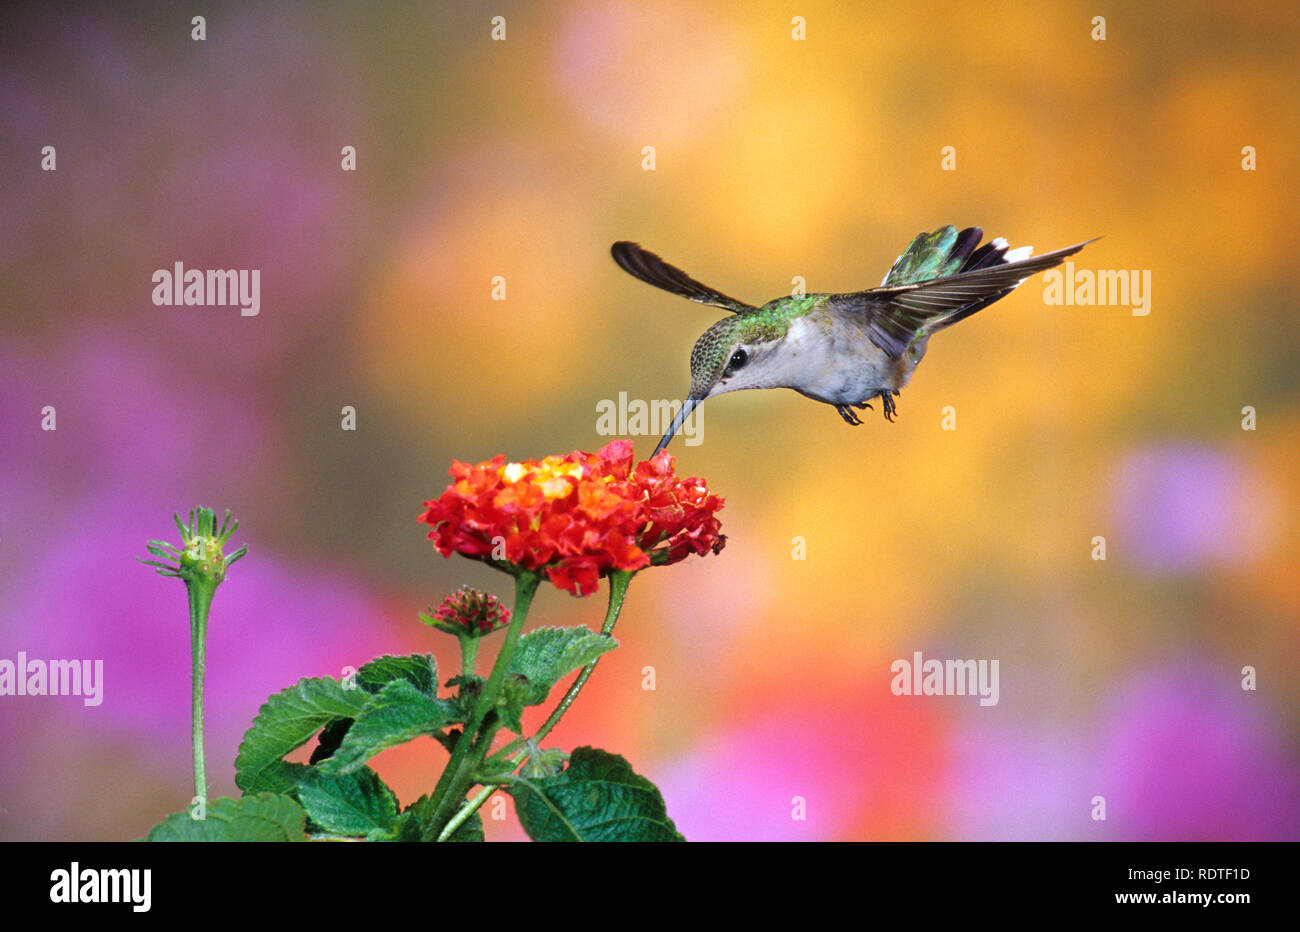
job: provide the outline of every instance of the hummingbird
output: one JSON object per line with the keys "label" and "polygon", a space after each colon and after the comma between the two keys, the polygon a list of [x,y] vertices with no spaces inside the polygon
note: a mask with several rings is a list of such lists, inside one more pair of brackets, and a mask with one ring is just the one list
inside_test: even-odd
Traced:
{"label": "hummingbird", "polygon": [[1010,293],[1029,277],[1059,264],[1094,240],[1035,256],[1029,246],[1012,249],[1000,237],[982,245],[983,229],[971,226],[960,231],[949,224],[932,233],[919,233],[893,264],[878,287],[852,293],[823,293],[777,297],[758,307],[738,300],[705,285],[633,242],[620,240],[611,246],[612,257],[622,269],[644,282],[696,302],[726,309],[730,315],[709,327],[697,340],[690,355],[691,380],[688,395],[653,453],[663,450],[694,408],[707,399],[729,391],[784,387],[833,406],[849,426],[863,423],[855,410],[873,409],[869,401],[879,399],[886,419],[892,422],[897,411],[895,400],[924,355],[931,335],[962,320]]}

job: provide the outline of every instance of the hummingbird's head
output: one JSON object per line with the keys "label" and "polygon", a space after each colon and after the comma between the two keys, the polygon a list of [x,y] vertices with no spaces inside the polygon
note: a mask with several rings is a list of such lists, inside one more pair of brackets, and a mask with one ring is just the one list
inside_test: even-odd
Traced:
{"label": "hummingbird's head", "polygon": [[744,389],[771,387],[780,384],[773,369],[774,353],[787,332],[785,321],[753,316],[731,316],[712,325],[698,339],[691,353],[691,386],[682,407],[655,450],[656,454],[665,447],[693,409],[704,400],[722,393]]}

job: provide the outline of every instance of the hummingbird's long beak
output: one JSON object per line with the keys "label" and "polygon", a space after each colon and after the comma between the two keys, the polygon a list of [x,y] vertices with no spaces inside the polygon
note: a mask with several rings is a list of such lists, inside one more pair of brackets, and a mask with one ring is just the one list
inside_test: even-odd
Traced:
{"label": "hummingbird's long beak", "polygon": [[652,458],[665,448],[691,412],[703,399],[692,397],[688,397],[685,401],[658,445],[652,454]]}

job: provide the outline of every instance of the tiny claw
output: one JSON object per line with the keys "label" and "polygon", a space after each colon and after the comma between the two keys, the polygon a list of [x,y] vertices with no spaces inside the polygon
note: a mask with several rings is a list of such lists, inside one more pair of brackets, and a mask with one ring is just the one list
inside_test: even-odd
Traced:
{"label": "tiny claw", "polygon": [[892,398],[899,393],[886,390],[879,393],[882,402],[884,415],[887,421],[892,422],[897,412],[897,408]]}

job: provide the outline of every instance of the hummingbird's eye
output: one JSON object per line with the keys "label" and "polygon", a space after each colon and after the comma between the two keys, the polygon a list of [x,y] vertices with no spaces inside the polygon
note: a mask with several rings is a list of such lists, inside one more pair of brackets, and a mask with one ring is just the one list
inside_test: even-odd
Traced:
{"label": "hummingbird's eye", "polygon": [[728,368],[734,370],[742,367],[748,362],[748,353],[742,348],[735,351],[732,355],[729,361]]}

